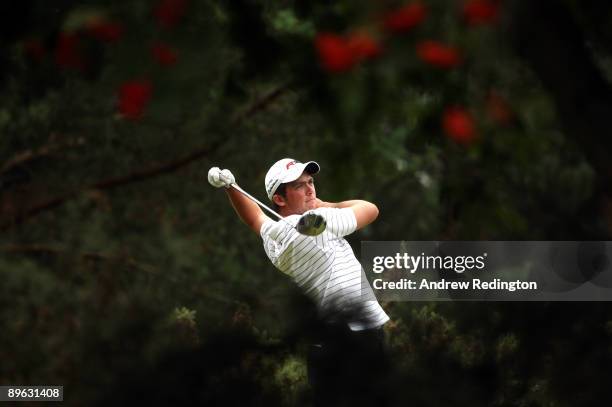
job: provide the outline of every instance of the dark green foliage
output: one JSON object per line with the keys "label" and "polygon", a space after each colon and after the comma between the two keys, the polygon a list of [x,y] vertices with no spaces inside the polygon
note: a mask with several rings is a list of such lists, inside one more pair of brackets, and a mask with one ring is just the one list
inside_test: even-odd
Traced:
{"label": "dark green foliage", "polygon": [[[560,1],[548,24],[552,27],[566,17],[575,24],[558,38],[585,34],[591,45],[575,39],[577,72],[596,72],[598,77],[586,82],[564,71],[557,78],[548,71],[563,64],[547,60],[546,41],[556,41],[554,29],[524,50],[517,50],[526,39],[543,33],[533,27],[522,27],[547,10],[528,1],[506,1],[500,23],[471,27],[462,20],[460,2],[430,0],[427,20],[407,33],[393,36],[380,27],[381,15],[403,2],[243,1],[188,1],[186,11],[171,28],[161,26],[154,11],[157,3],[143,0],[50,2],[33,0],[2,8],[3,30],[0,79],[0,384],[63,384],[66,405],[151,404],[291,405],[309,403],[305,364],[305,344],[313,323],[313,306],[267,261],[258,237],[238,220],[223,193],[207,185],[208,167],[230,168],[243,188],[264,199],[263,178],[270,164],[283,157],[318,161],[323,169],[316,179],[318,196],[330,202],[360,197],[375,202],[381,210],[378,221],[349,239],[357,253],[360,240],[585,240],[610,238],[609,103],[611,8],[590,2]],[[387,384],[400,405],[463,406],[572,406],[607,405],[612,353],[612,316],[606,303],[456,303],[385,303],[392,320],[385,328],[395,366]],[[322,30],[345,36],[363,29],[383,44],[384,53],[338,74],[323,70],[313,42]],[[461,51],[462,63],[448,70],[431,67],[418,58],[415,45],[428,38],[451,44]],[[448,106],[463,105],[472,115],[478,137],[470,143],[455,142],[444,129],[442,117]],[[122,83],[148,79],[152,90],[140,117],[123,117],[118,109]],[[88,62],[83,68],[60,65],[56,54],[60,33],[68,31],[79,34],[78,54]],[[103,41],[88,34],[89,19],[122,24],[117,40]],[[176,63],[159,64],[150,49],[161,42],[176,52]],[[500,96],[507,116],[491,114],[491,93]],[[570,90],[584,97],[579,106],[567,100]],[[27,44],[39,40],[44,54],[35,54]],[[593,106],[589,94],[594,82],[600,88]]]}

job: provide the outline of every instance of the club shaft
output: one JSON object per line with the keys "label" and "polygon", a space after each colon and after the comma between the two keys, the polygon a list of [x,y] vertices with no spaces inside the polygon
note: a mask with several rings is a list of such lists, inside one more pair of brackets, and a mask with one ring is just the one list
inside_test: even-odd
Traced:
{"label": "club shaft", "polygon": [[283,219],[283,217],[273,210],[248,193],[235,183],[232,183],[231,186],[232,187],[256,203],[261,207],[269,212],[281,221]]}

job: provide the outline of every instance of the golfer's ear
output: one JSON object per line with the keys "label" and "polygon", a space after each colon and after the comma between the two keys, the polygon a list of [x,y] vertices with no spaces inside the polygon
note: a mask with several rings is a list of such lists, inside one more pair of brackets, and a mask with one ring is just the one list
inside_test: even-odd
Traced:
{"label": "golfer's ear", "polygon": [[286,204],[285,199],[279,194],[274,194],[272,198],[274,204],[275,204],[280,207],[285,206]]}

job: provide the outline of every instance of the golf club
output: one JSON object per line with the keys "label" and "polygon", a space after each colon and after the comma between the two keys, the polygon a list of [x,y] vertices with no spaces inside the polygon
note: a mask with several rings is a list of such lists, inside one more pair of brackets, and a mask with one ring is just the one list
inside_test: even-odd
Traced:
{"label": "golf club", "polygon": [[[307,213],[309,214],[302,215],[298,222],[297,226],[294,228],[301,234],[309,236],[316,236],[322,233],[326,228],[326,222],[323,216],[312,213]],[[275,211],[264,204],[254,197],[252,196],[236,184],[233,183],[229,185],[257,204],[280,220],[287,222],[284,218]]]}

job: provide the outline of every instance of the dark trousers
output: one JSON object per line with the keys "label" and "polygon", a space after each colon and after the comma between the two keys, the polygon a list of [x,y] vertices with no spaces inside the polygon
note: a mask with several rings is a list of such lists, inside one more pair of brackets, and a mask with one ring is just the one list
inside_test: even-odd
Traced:
{"label": "dark trousers", "polygon": [[308,358],[308,376],[315,406],[331,406],[388,405],[386,397],[386,379],[389,373],[389,363],[385,349],[384,340],[384,332],[382,328],[359,331],[352,331],[346,326],[329,325],[324,328],[310,347]]}

